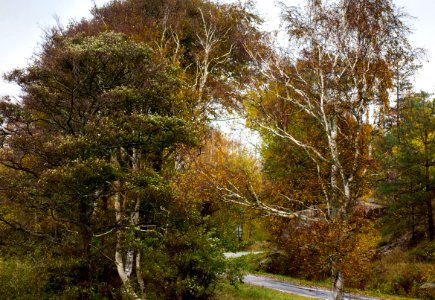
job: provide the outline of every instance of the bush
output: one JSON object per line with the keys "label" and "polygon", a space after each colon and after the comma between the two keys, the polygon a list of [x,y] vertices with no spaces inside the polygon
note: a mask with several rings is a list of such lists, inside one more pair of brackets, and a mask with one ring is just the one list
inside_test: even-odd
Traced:
{"label": "bush", "polygon": [[120,297],[121,293],[121,282],[114,268],[112,261],[107,260],[93,262],[90,273],[92,275],[89,281],[83,281],[82,273],[88,270],[87,262],[81,259],[75,258],[55,257],[46,262],[47,266],[45,270],[47,278],[45,289],[46,293],[64,299],[115,299]]}
{"label": "bush", "polygon": [[433,263],[421,262],[416,261],[412,254],[397,249],[394,250],[374,264],[374,271],[368,284],[369,289],[375,289],[388,294],[396,294],[404,296],[417,297],[423,297],[422,292],[418,289],[425,283],[435,281],[435,266]]}
{"label": "bush", "polygon": [[225,277],[231,277],[230,280],[233,280],[240,274],[236,267],[231,267],[225,258],[220,244],[218,239],[213,237],[213,234],[205,232],[205,230],[191,227],[187,231],[179,232],[174,232],[168,235],[163,239],[155,238],[151,238],[141,241],[141,249],[143,256],[147,258],[143,263],[144,265],[142,271],[146,285],[147,295],[149,299],[209,299],[214,294],[217,283]]}
{"label": "bush", "polygon": [[0,293],[3,299],[43,299],[46,295],[45,287],[48,281],[48,277],[43,263],[26,258],[16,258],[13,257],[0,260]]}
{"label": "bush", "polygon": [[371,272],[371,263],[374,257],[377,240],[377,235],[370,222],[363,219],[357,219],[352,223],[340,224],[321,220],[307,223],[297,223],[290,226],[283,226],[275,235],[276,250],[270,254],[269,261],[264,263],[269,272],[298,277],[310,280],[323,280],[330,277],[333,263],[337,265],[344,274],[348,287],[364,288],[369,273]]}
{"label": "bush", "polygon": [[111,299],[116,298],[119,294],[119,290],[111,283],[95,280],[84,286],[78,283],[79,275],[82,262],[78,260],[61,258],[46,258],[36,255],[31,257],[25,256],[18,256],[0,260],[0,293],[2,299]]}
{"label": "bush", "polygon": [[[223,280],[227,279],[235,285],[241,276],[241,271],[243,264],[235,262],[230,263],[225,259],[219,240],[201,228],[195,227],[190,227],[180,231],[169,231],[165,236],[145,237],[138,238],[131,245],[142,252],[142,272],[146,286],[147,299],[210,299],[214,294],[216,285]],[[91,278],[87,281],[80,280],[82,271],[88,268],[86,261],[76,258],[36,254],[33,259],[26,256],[14,257],[0,260],[0,294],[2,299],[122,299],[121,284],[117,274],[112,260],[96,261],[91,263]]]}
{"label": "bush", "polygon": [[414,260],[419,261],[426,262],[430,262],[434,263],[435,261],[435,242],[431,241],[423,241],[410,250],[409,254],[411,255]]}

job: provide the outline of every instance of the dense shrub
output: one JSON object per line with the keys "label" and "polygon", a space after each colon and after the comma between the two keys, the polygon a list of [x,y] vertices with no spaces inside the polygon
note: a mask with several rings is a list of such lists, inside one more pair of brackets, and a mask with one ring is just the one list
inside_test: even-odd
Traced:
{"label": "dense shrub", "polygon": [[397,249],[395,249],[374,263],[373,271],[368,284],[368,288],[378,290],[384,293],[395,294],[413,297],[423,297],[422,292],[419,288],[425,283],[435,281],[435,264],[428,262],[416,261],[413,251],[407,252]]}
{"label": "dense shrub", "polygon": [[[93,281],[88,282],[84,285],[79,279],[81,270],[83,269],[83,261],[69,258],[53,257],[48,252],[46,256],[36,253],[31,256],[9,256],[8,258],[0,260],[0,291],[1,299],[117,299],[121,297],[120,283],[118,277],[113,277],[114,280],[110,281],[95,277]],[[101,273],[102,269],[97,269],[95,275]]]}
{"label": "dense shrub", "polygon": [[[214,237],[212,232],[207,232],[201,227],[187,227],[183,230],[168,230],[166,235],[137,236],[133,237],[130,246],[141,250],[142,262],[141,272],[144,278],[147,299],[209,299],[214,295],[216,284],[226,279],[234,283],[241,275],[241,265],[228,262],[224,257],[222,248],[218,239]],[[87,282],[80,280],[82,271],[87,269],[86,262],[77,258],[59,256],[52,253],[35,253],[32,257],[23,255],[0,260],[0,294],[2,299],[122,299],[122,286],[116,271],[114,262],[108,259],[91,264],[91,276]]]}
{"label": "dense shrub", "polygon": [[227,273],[235,278],[239,273],[233,269],[229,270],[229,265],[223,254],[221,246],[218,239],[214,238],[212,233],[206,233],[202,228],[190,228],[186,231],[174,233],[164,239],[148,239],[142,242],[141,248],[145,259],[143,269],[144,280],[147,287],[149,299],[209,299],[214,293],[216,285]]}
{"label": "dense shrub", "polygon": [[43,299],[46,294],[45,288],[48,281],[48,277],[44,269],[44,265],[38,260],[24,259],[8,258],[0,260],[0,294],[2,298],[7,299]]}
{"label": "dense shrub", "polygon": [[375,248],[377,240],[375,232],[370,222],[363,219],[357,219],[352,223],[343,224],[321,221],[295,223],[291,226],[281,226],[275,234],[276,251],[271,254],[265,267],[271,272],[294,276],[311,280],[322,280],[331,276],[332,262],[338,265],[345,276],[347,286],[361,288],[365,287],[367,275],[371,270],[371,262],[375,254]]}

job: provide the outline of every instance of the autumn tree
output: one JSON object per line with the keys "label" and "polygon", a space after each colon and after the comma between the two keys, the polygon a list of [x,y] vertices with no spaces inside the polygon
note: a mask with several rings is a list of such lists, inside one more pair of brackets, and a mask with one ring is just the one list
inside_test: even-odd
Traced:
{"label": "autumn tree", "polygon": [[240,91],[249,80],[252,59],[246,50],[246,44],[256,44],[262,34],[255,27],[260,21],[256,15],[250,12],[249,7],[245,6],[240,3],[217,4],[212,1],[190,0],[174,0],[154,1],[131,0],[127,1],[113,1],[102,7],[94,8],[93,12],[94,18],[90,21],[83,21],[71,29],[71,33],[84,32],[88,34],[107,30],[124,33],[139,41],[143,41],[157,53],[174,63],[185,72],[185,79],[195,97],[196,103],[194,115],[196,119],[209,119],[215,115],[215,109],[217,105],[235,109],[240,108],[241,96]]}
{"label": "autumn tree", "polygon": [[[262,221],[265,212],[253,209],[248,205],[235,205],[230,197],[225,196],[230,189],[226,190],[226,187],[231,187],[240,193],[247,194],[250,186],[256,190],[260,190],[259,185],[265,185],[262,180],[261,168],[255,156],[248,150],[246,146],[235,141],[213,128],[206,137],[207,141],[199,150],[196,149],[187,153],[183,173],[174,180],[175,189],[178,195],[177,200],[184,206],[194,206],[200,220],[207,227],[216,232],[216,236],[221,239],[226,249],[233,251],[239,247],[238,242],[252,240],[256,233],[263,234],[265,230],[256,230]],[[243,232],[239,241],[237,239],[236,230],[237,226],[243,226]],[[266,194],[266,188],[262,186],[263,193]]]}
{"label": "autumn tree", "polygon": [[[372,137],[376,130],[376,124],[388,105],[393,84],[393,58],[401,54],[409,31],[402,19],[406,16],[396,9],[390,0],[373,1],[369,0],[344,1],[306,1],[304,8],[283,7],[283,16],[289,39],[286,48],[268,55],[257,51],[251,53],[258,61],[262,75],[247,104],[251,111],[250,122],[266,134],[281,140],[304,154],[310,161],[308,168],[321,191],[319,200],[326,205],[327,219],[333,223],[341,223],[343,229],[350,222],[359,198],[364,195],[372,157]],[[332,263],[335,299],[343,299],[344,277],[339,265]],[[283,106],[287,107],[283,117],[278,108]],[[289,209],[286,215],[294,216],[295,212]],[[376,113],[370,113],[372,107]]]}

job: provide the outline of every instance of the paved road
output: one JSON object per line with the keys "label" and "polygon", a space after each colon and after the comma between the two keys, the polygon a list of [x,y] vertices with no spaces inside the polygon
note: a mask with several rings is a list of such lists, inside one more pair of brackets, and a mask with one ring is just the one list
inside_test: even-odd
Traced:
{"label": "paved road", "polygon": [[263,251],[249,251],[251,252],[246,251],[244,252],[225,252],[224,254],[226,258],[234,258],[243,256],[251,254],[256,254],[263,253]]}
{"label": "paved road", "polygon": [[[319,299],[332,299],[332,291],[325,289],[309,287],[302,286],[286,282],[273,279],[266,277],[249,274],[244,277],[244,282],[250,284],[264,287],[269,288],[283,292],[289,293],[312,298]],[[380,298],[372,298],[346,294],[344,299],[367,300],[377,300]]]}
{"label": "paved road", "polygon": [[[300,285],[290,283],[283,281],[273,279],[268,277],[255,275],[251,274],[247,274],[243,279],[244,283],[260,286],[288,293],[312,298],[317,299],[332,299],[332,291],[325,289],[313,287],[308,287]],[[258,252],[239,252],[235,253],[231,252],[224,253],[225,257],[229,258],[240,257],[245,255],[252,254],[263,253],[260,251]],[[378,298],[373,298],[354,295],[346,293],[345,295],[345,299],[350,300],[381,300]]]}

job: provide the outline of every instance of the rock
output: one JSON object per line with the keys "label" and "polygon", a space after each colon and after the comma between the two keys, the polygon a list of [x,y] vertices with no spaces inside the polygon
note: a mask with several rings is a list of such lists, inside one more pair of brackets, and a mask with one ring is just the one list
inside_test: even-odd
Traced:
{"label": "rock", "polygon": [[419,287],[419,294],[425,299],[435,299],[435,283],[427,282],[429,283],[425,283]]}
{"label": "rock", "polygon": [[420,285],[420,289],[426,290],[430,289],[434,289],[435,291],[435,283],[427,283],[423,284],[421,287]]}

